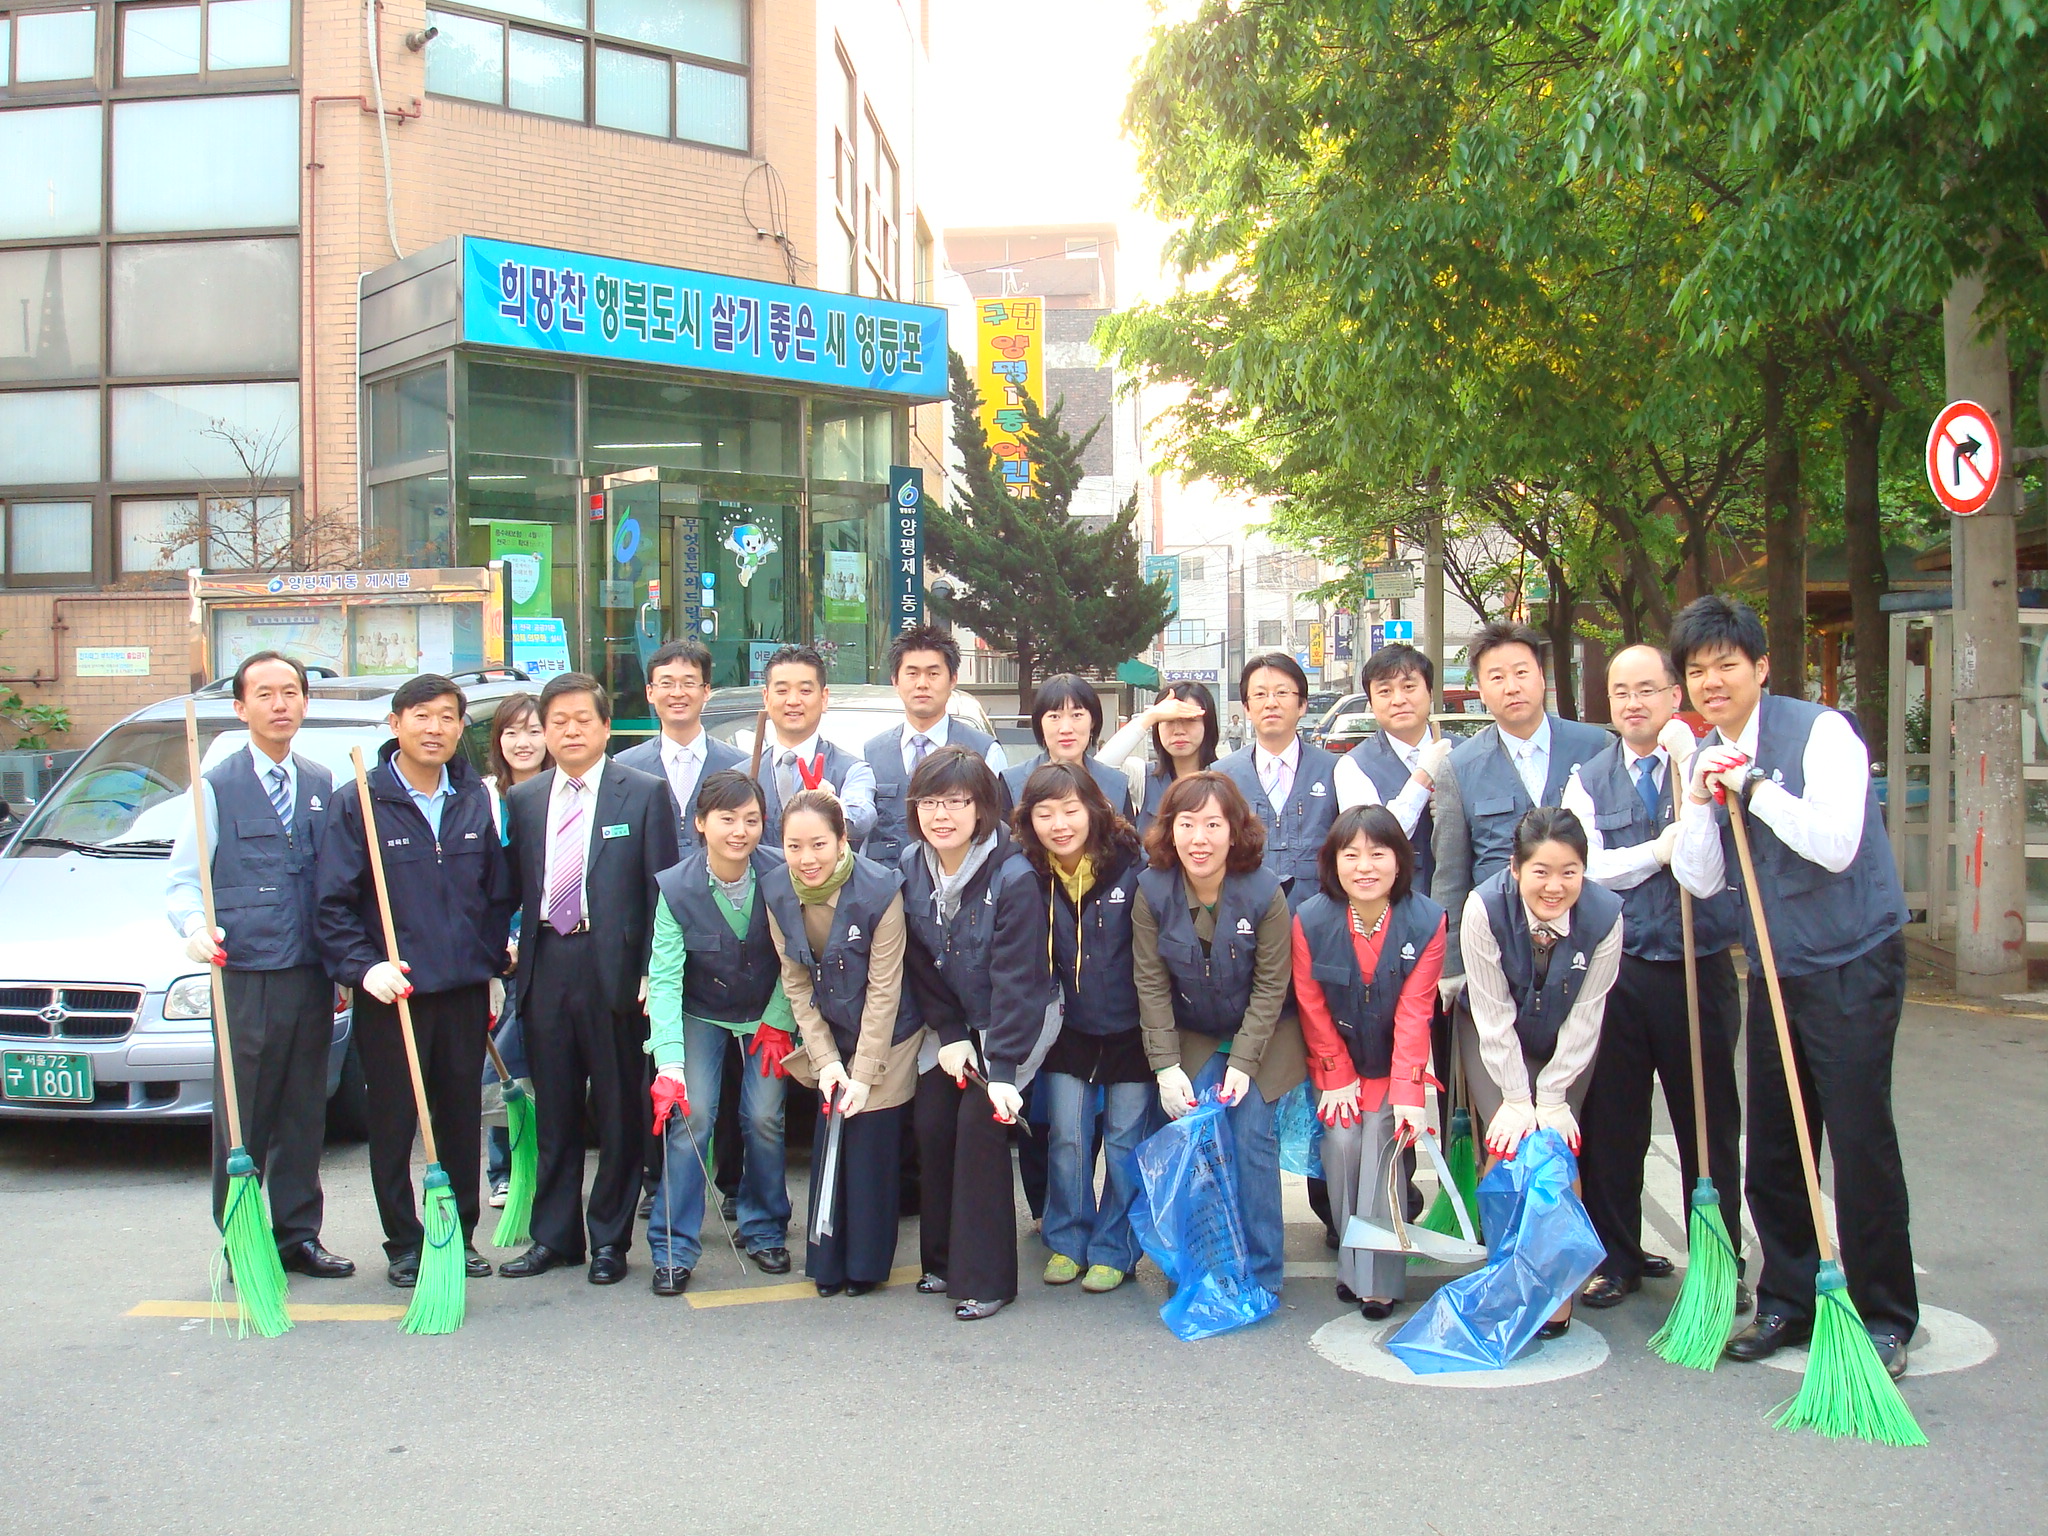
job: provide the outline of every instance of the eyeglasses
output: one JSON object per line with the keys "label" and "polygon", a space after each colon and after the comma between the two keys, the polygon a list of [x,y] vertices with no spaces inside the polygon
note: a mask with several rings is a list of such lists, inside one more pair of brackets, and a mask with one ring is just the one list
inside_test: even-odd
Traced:
{"label": "eyeglasses", "polygon": [[920,811],[930,811],[943,810],[955,816],[963,815],[972,809],[975,803],[971,798],[962,796],[920,798],[913,802]]}
{"label": "eyeglasses", "polygon": [[705,691],[708,685],[694,679],[659,678],[648,684],[648,691],[659,694]]}
{"label": "eyeglasses", "polygon": [[1290,688],[1269,690],[1264,689],[1252,691],[1245,696],[1247,703],[1257,705],[1292,702],[1302,697],[1298,691]]}
{"label": "eyeglasses", "polygon": [[1632,689],[1611,686],[1608,691],[1610,700],[1621,703],[1639,702],[1648,703],[1653,702],[1661,696],[1668,695],[1677,685],[1649,685]]}

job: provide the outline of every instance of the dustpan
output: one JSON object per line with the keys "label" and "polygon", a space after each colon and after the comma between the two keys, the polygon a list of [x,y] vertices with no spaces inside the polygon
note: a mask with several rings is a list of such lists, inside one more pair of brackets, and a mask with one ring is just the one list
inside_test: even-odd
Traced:
{"label": "dustpan", "polygon": [[[1418,1256],[1446,1264],[1472,1264],[1486,1261],[1488,1249],[1479,1241],[1470,1211],[1450,1172],[1435,1135],[1425,1130],[1418,1139],[1407,1134],[1397,1137],[1386,1165],[1388,1193],[1387,1208],[1393,1216],[1391,1228],[1352,1215],[1342,1235],[1341,1247]],[[1395,1181],[1400,1177],[1400,1153],[1409,1145],[1418,1145],[1436,1170],[1440,1186],[1448,1194],[1461,1236],[1438,1233],[1405,1221]]]}

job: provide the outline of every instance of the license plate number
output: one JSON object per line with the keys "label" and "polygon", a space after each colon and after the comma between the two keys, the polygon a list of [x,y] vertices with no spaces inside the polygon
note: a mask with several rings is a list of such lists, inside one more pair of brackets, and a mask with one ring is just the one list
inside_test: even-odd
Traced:
{"label": "license plate number", "polygon": [[0,1052],[0,1097],[10,1100],[91,1103],[94,1099],[94,1084],[90,1058],[84,1055],[37,1052]]}

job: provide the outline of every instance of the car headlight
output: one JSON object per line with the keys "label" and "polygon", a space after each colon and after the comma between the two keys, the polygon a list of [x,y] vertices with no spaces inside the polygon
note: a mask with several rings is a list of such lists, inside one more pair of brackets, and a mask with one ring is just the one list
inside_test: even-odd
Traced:
{"label": "car headlight", "polygon": [[180,978],[172,982],[166,990],[162,1015],[168,1020],[191,1020],[210,1019],[212,1015],[211,977],[205,973]]}

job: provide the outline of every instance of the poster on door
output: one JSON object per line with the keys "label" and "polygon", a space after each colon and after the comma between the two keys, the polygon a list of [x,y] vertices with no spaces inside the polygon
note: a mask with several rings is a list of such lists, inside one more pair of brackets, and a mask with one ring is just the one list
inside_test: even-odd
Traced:
{"label": "poster on door", "polygon": [[507,572],[511,615],[515,618],[542,618],[552,616],[552,524],[493,520],[490,525],[490,558],[503,561]]}
{"label": "poster on door", "polygon": [[867,615],[867,574],[864,554],[857,550],[827,550],[825,554],[823,602],[823,618],[826,623],[865,624]]}

